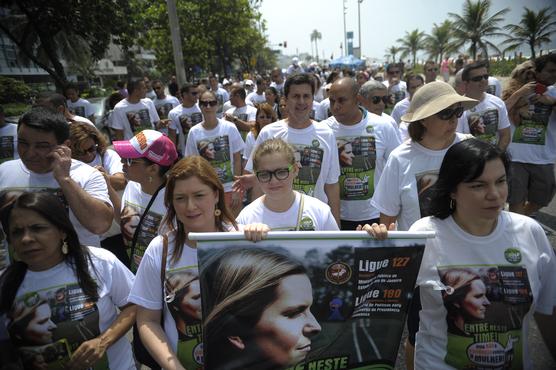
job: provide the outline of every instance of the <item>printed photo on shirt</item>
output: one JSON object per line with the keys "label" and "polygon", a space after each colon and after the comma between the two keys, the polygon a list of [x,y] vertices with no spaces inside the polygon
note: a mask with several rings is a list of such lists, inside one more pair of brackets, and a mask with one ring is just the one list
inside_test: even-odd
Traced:
{"label": "printed photo on shirt", "polygon": [[173,107],[172,103],[165,103],[156,106],[156,109],[160,119],[166,119],[168,118],[168,114],[173,108]]}
{"label": "printed photo on shirt", "polygon": [[223,111],[224,96],[221,94],[216,94],[215,93],[218,104],[217,114],[218,113],[222,113]]}
{"label": "printed photo on shirt", "polygon": [[467,119],[468,117],[468,122],[470,133],[477,138],[495,145],[496,143],[496,136],[498,129],[498,125],[499,117],[497,109],[490,109],[485,111],[476,113],[469,113]]}
{"label": "printed photo on shirt", "polygon": [[337,144],[341,173],[339,181],[340,187],[340,199],[345,200],[361,200],[368,199],[373,195],[374,189],[374,175],[376,163],[376,149],[375,138],[370,136],[358,136],[354,137],[337,137]]}
{"label": "printed photo on shirt", "polygon": [[202,113],[199,112],[195,112],[190,115],[186,114],[180,115],[179,119],[183,134],[186,138],[188,134],[190,129],[195,125],[201,122],[202,122],[203,118]]}
{"label": "printed photo on shirt", "polygon": [[216,171],[220,181],[224,184],[233,181],[233,175],[231,161],[229,139],[228,135],[218,137],[206,138],[197,142],[197,150],[202,157],[208,160]]}
{"label": "printed photo on shirt", "polygon": [[86,117],[85,108],[84,106],[76,106],[69,108],[69,111],[75,115],[83,117]]}
{"label": "printed photo on shirt", "polygon": [[425,217],[430,215],[430,207],[432,202],[433,188],[438,179],[438,170],[433,171],[428,171],[419,173],[415,175],[420,209],[421,217]]}
{"label": "printed photo on shirt", "polygon": [[488,85],[486,92],[487,93],[492,95],[496,95],[496,85]]}
{"label": "printed photo on shirt", "polygon": [[522,350],[524,342],[522,327],[524,318],[530,308],[533,299],[526,268],[520,266],[452,266],[438,269],[441,282],[447,288],[441,293],[447,313],[448,338],[447,345],[446,363],[456,368],[481,369],[485,368],[502,369],[520,369],[523,363],[523,355]]}
{"label": "printed photo on shirt", "polygon": [[149,113],[148,109],[142,109],[138,111],[130,111],[126,112],[126,114],[130,127],[133,132],[138,132],[142,131],[146,129],[152,129],[152,124]]}
{"label": "printed photo on shirt", "polygon": [[393,105],[397,104],[400,101],[406,98],[406,94],[405,90],[399,90],[394,92],[393,93]]}
{"label": "printed photo on shirt", "polygon": [[8,161],[14,159],[15,152],[14,149],[14,137],[12,136],[0,136],[0,164],[6,161]]}
{"label": "printed photo on shirt", "polygon": [[520,110],[519,113],[521,120],[520,124],[516,128],[512,138],[512,142],[517,143],[537,145],[545,145],[546,132],[550,116],[552,113],[552,107],[548,105],[538,103],[533,105],[527,105]]}
{"label": "printed photo on shirt", "polygon": [[[22,359],[25,369],[62,369],[64,365],[70,358],[73,352],[85,341],[95,338],[100,335],[98,309],[95,303],[87,297],[77,283],[62,286],[52,287],[39,291],[27,293],[17,298],[7,316],[7,328],[11,342],[16,348]],[[107,361],[105,356],[101,363]]]}
{"label": "printed photo on shirt", "polygon": [[294,155],[295,155],[296,164],[300,167],[298,175],[296,179],[294,179],[294,189],[311,196],[314,196],[315,187],[319,176],[320,176],[324,152],[319,146],[321,144],[316,139],[311,146],[303,144],[291,144],[295,151]]}
{"label": "printed photo on shirt", "polygon": [[174,320],[178,334],[177,354],[181,364],[188,369],[201,369],[203,364],[202,331],[202,314],[200,284],[197,269],[187,267],[167,271],[165,281],[165,301],[170,312]]}

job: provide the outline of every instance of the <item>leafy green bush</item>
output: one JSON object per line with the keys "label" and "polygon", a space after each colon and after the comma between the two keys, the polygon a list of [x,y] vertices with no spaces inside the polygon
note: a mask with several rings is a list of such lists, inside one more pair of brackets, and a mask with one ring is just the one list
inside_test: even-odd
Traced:
{"label": "leafy green bush", "polygon": [[505,77],[510,75],[513,69],[519,64],[527,60],[523,58],[521,59],[517,59],[508,60],[492,61],[490,62],[489,73],[494,76],[501,76]]}
{"label": "leafy green bush", "polygon": [[5,117],[10,117],[19,116],[26,112],[31,106],[25,103],[11,103],[7,104],[2,104],[2,109],[3,107]]}
{"label": "leafy green bush", "polygon": [[7,77],[0,76],[0,104],[11,103],[23,103],[28,101],[31,92],[31,89],[22,81]]}

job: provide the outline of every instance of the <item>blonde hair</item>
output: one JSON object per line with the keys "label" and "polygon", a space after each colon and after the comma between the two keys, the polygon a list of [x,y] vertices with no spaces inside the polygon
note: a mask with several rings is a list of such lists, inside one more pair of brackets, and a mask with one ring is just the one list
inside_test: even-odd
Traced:
{"label": "blonde hair", "polygon": [[256,170],[259,168],[260,161],[263,156],[276,153],[284,155],[288,163],[295,164],[295,152],[291,145],[290,145],[283,140],[278,138],[270,139],[265,141],[258,146],[256,148],[253,154],[253,169]]}

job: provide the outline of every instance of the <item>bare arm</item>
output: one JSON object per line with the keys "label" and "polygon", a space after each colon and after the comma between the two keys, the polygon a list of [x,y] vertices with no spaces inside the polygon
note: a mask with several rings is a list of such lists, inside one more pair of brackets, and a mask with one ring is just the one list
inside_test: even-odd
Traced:
{"label": "bare arm", "polygon": [[111,186],[117,191],[124,190],[126,183],[125,175],[122,173],[116,173],[112,175],[109,175],[109,181]]}
{"label": "bare arm", "polygon": [[137,327],[143,343],[151,355],[163,369],[174,370],[184,369],[180,363],[176,355],[173,351],[166,335],[160,324],[161,310],[152,310],[139,306],[137,308]]}
{"label": "bare arm", "polygon": [[381,213],[380,214],[380,223],[382,224],[389,225],[396,222],[397,216],[389,216],[385,214]]}
{"label": "bare arm", "polygon": [[505,151],[507,147],[509,144],[511,137],[511,130],[509,126],[505,128],[498,131],[499,137],[498,146],[501,150]]}
{"label": "bare arm", "polygon": [[168,137],[177,147],[177,131],[173,129],[169,128],[168,129]]}
{"label": "bare arm", "polygon": [[332,214],[334,217],[338,226],[340,225],[340,190],[339,183],[338,182],[331,184],[324,184],[324,190],[327,196],[328,200],[328,205],[330,206]]}
{"label": "bare arm", "polygon": [[529,95],[534,93],[536,82],[529,82],[513,93],[509,98],[505,100],[506,108],[508,112],[513,109],[518,102],[523,98]]}

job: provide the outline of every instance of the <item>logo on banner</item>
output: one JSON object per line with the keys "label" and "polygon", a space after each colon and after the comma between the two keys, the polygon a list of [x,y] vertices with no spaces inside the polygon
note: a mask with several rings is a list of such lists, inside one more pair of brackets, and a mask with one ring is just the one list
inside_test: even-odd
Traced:
{"label": "logo on banner", "polygon": [[521,253],[519,249],[513,248],[509,248],[505,250],[504,255],[506,260],[511,263],[514,264],[520,263],[522,259]]}
{"label": "logo on banner", "polygon": [[349,265],[343,262],[338,261],[328,266],[325,273],[326,275],[326,279],[331,283],[337,285],[341,285],[346,283],[350,280],[352,275],[352,271]]}

